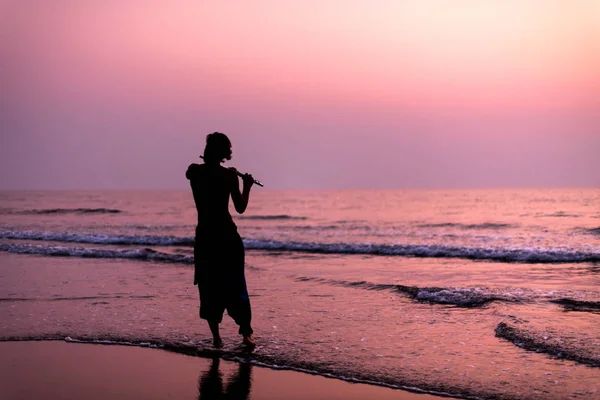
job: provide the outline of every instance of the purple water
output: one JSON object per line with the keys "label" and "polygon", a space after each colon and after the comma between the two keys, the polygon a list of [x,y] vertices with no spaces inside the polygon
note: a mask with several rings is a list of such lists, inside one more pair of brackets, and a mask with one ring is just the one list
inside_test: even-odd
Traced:
{"label": "purple water", "polygon": [[[346,191],[271,191],[254,188],[246,214],[233,216],[246,245],[247,275],[258,347],[253,354],[242,353],[234,323],[226,317],[222,330],[225,342],[223,358],[250,358],[254,362],[397,387],[405,387],[469,398],[600,398],[600,190]],[[120,342],[198,350],[202,355],[212,352],[207,325],[198,319],[198,294],[193,282],[192,242],[196,217],[191,191],[141,192],[0,192],[0,338],[5,339],[59,339]]]}

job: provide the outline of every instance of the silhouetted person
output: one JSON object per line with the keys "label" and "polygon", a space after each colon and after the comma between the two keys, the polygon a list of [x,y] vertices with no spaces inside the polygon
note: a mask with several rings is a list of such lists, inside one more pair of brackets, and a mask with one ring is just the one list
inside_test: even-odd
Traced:
{"label": "silhouetted person", "polygon": [[224,161],[232,158],[231,142],[225,134],[217,132],[207,135],[204,153],[204,164],[191,164],[188,168],[186,175],[190,182],[198,214],[198,222],[196,230],[194,250],[195,267],[194,284],[198,284],[200,299],[200,318],[207,320],[212,334],[215,347],[219,347],[223,344],[218,330],[225,310],[239,326],[239,332],[243,337],[244,344],[253,346],[251,322],[251,308],[245,278],[245,250],[236,226],[229,212],[229,197],[231,196],[235,209],[240,214],[244,212],[248,204],[250,190],[254,180],[250,174],[242,175],[243,189],[240,193],[238,174],[234,169],[228,169],[220,165]]}
{"label": "silhouetted person", "polygon": [[220,358],[214,358],[208,371],[201,375],[198,382],[199,400],[212,400],[216,399],[239,400],[248,400],[251,389],[251,364],[243,363],[238,363],[238,370],[236,374],[229,378],[225,391],[223,391],[223,378],[219,368]]}

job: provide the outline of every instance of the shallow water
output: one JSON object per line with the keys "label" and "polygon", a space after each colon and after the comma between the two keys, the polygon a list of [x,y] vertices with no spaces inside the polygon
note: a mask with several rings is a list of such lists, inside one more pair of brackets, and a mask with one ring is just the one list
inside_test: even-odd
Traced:
{"label": "shallow water", "polygon": [[[600,372],[600,190],[266,192],[253,191],[247,215],[234,217],[247,247],[247,279],[252,301],[254,326],[259,345],[253,354],[242,353],[234,324],[226,317],[222,330],[226,345],[221,354],[226,358],[245,357],[263,363],[399,387],[409,387],[469,398],[599,398]],[[198,319],[197,290],[192,284],[192,251],[195,209],[189,192],[2,192],[0,198],[0,334],[3,339],[56,338],[91,341],[105,340],[198,349],[204,354],[212,353],[207,326]]]}
{"label": "shallow water", "polygon": [[3,400],[20,399],[74,399],[103,400],[108,398],[129,399],[162,400],[166,398],[209,400],[222,399],[249,400],[271,400],[284,398],[290,400],[320,399],[335,400],[359,400],[375,398],[381,400],[441,400],[441,397],[413,393],[370,385],[349,383],[334,379],[290,371],[257,367],[251,363],[223,361],[219,356],[209,359],[132,346],[103,346],[55,341],[0,342],[0,351],[3,356],[0,360],[0,384]]}

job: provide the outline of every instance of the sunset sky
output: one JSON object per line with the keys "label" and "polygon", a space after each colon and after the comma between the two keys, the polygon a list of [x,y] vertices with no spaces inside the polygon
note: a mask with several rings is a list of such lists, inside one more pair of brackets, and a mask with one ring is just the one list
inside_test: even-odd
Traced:
{"label": "sunset sky", "polygon": [[185,170],[202,153],[205,135],[216,130],[228,134],[233,142],[234,159],[226,164],[252,173],[270,189],[538,187],[600,187],[600,2],[596,0],[407,0],[322,1],[72,0],[0,0],[0,189],[186,189]]}

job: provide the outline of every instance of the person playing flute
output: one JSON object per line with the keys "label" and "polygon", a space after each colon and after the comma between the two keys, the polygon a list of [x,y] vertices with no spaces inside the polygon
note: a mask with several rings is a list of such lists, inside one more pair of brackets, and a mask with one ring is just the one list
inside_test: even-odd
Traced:
{"label": "person playing flute", "polygon": [[213,345],[218,348],[222,346],[219,328],[225,309],[237,324],[245,346],[255,346],[251,324],[251,306],[245,278],[245,249],[237,228],[229,212],[229,200],[230,196],[236,211],[242,215],[248,206],[251,187],[256,182],[251,174],[241,174],[243,188],[240,192],[238,174],[236,170],[223,167],[221,163],[232,158],[231,142],[225,134],[217,132],[207,135],[202,164],[192,164],[187,168],[186,176],[190,183],[197,211],[198,219],[195,235],[194,254],[194,285],[198,285],[200,304],[199,318],[207,320],[213,339]]}

